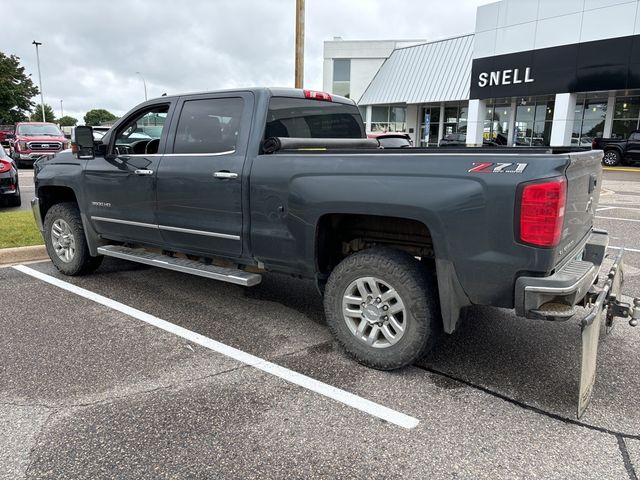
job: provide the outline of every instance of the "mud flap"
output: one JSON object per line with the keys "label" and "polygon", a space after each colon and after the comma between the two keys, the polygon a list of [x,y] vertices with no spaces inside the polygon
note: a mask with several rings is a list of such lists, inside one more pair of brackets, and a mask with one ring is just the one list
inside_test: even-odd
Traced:
{"label": "mud flap", "polygon": [[624,278],[623,269],[623,251],[620,251],[612,267],[602,288],[598,293],[592,308],[585,318],[581,322],[582,351],[581,356],[581,368],[577,416],[580,420],[590,403],[596,376],[598,347],[602,323],[606,320],[607,326],[612,326],[613,316],[619,316],[617,300],[620,294]]}

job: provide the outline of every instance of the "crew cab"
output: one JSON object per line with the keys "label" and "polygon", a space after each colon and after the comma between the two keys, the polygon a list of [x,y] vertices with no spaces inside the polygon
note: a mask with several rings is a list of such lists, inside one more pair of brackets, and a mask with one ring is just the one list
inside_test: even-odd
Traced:
{"label": "crew cab", "polygon": [[39,158],[44,155],[52,155],[69,147],[70,143],[69,141],[55,124],[43,122],[20,122],[16,124],[14,137],[10,140],[10,154],[18,166],[31,165]]}
{"label": "crew cab", "polygon": [[590,301],[608,242],[608,233],[592,228],[600,192],[602,152],[540,149],[429,149],[423,148],[381,149],[377,139],[367,139],[360,113],[352,100],[309,90],[255,88],[163,97],[143,103],[121,118],[97,143],[90,127],[77,127],[73,150],[36,162],[34,212],[53,264],[65,275],[81,275],[96,269],[105,255],[247,286],[258,285],[264,272],[273,271],[314,280],[323,296],[328,327],[347,351],[362,363],[380,369],[393,369],[412,363],[426,352],[442,332],[454,333],[462,310],[468,305],[489,305],[513,309],[522,317],[561,321],[575,314],[574,306]]}
{"label": "crew cab", "polygon": [[632,131],[628,139],[600,138],[594,138],[592,144],[592,149],[604,150],[603,164],[607,166],[615,166],[620,164],[624,165],[635,162],[640,162],[640,130]]}

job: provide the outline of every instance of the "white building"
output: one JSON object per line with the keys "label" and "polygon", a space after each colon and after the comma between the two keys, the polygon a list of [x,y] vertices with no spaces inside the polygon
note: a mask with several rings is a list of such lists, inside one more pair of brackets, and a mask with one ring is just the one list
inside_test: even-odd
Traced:
{"label": "white building", "polygon": [[593,136],[626,137],[630,131],[640,128],[640,0],[503,0],[477,8],[475,33],[438,41],[406,46],[397,41],[381,42],[356,42],[334,41],[325,43],[324,89],[337,94],[349,94],[363,109],[368,131],[404,131],[413,136],[416,145],[437,145],[443,137],[458,139],[470,145],[480,145],[484,139],[507,145],[590,145]]}

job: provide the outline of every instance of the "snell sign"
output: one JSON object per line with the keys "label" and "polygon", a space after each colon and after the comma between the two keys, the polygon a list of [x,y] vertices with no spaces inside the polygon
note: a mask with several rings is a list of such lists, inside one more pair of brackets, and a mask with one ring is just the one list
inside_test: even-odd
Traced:
{"label": "snell sign", "polygon": [[481,72],[478,76],[478,87],[483,88],[487,86],[495,86],[528,83],[534,82],[535,80],[532,76],[531,67],[526,67],[523,72],[518,68],[487,72]]}

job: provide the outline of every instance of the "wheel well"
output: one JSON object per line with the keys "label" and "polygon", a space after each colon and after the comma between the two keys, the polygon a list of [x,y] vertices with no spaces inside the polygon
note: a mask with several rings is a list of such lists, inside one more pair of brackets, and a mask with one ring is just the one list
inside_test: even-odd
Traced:
{"label": "wheel well", "polygon": [[55,204],[66,202],[71,202],[78,203],[74,192],[70,187],[54,186],[45,186],[38,189],[38,197],[40,201],[40,208],[43,221],[48,210]]}
{"label": "wheel well", "polygon": [[342,259],[351,254],[375,246],[390,246],[407,252],[414,256],[424,259],[434,259],[434,254],[431,233],[425,224],[412,219],[371,215],[349,214],[327,214],[320,218],[316,234],[316,255],[319,272],[323,274],[329,274]]}
{"label": "wheel well", "polygon": [[604,150],[605,153],[609,151],[614,151],[622,155],[622,150],[620,147],[616,146],[607,146],[609,147],[605,147]]}

